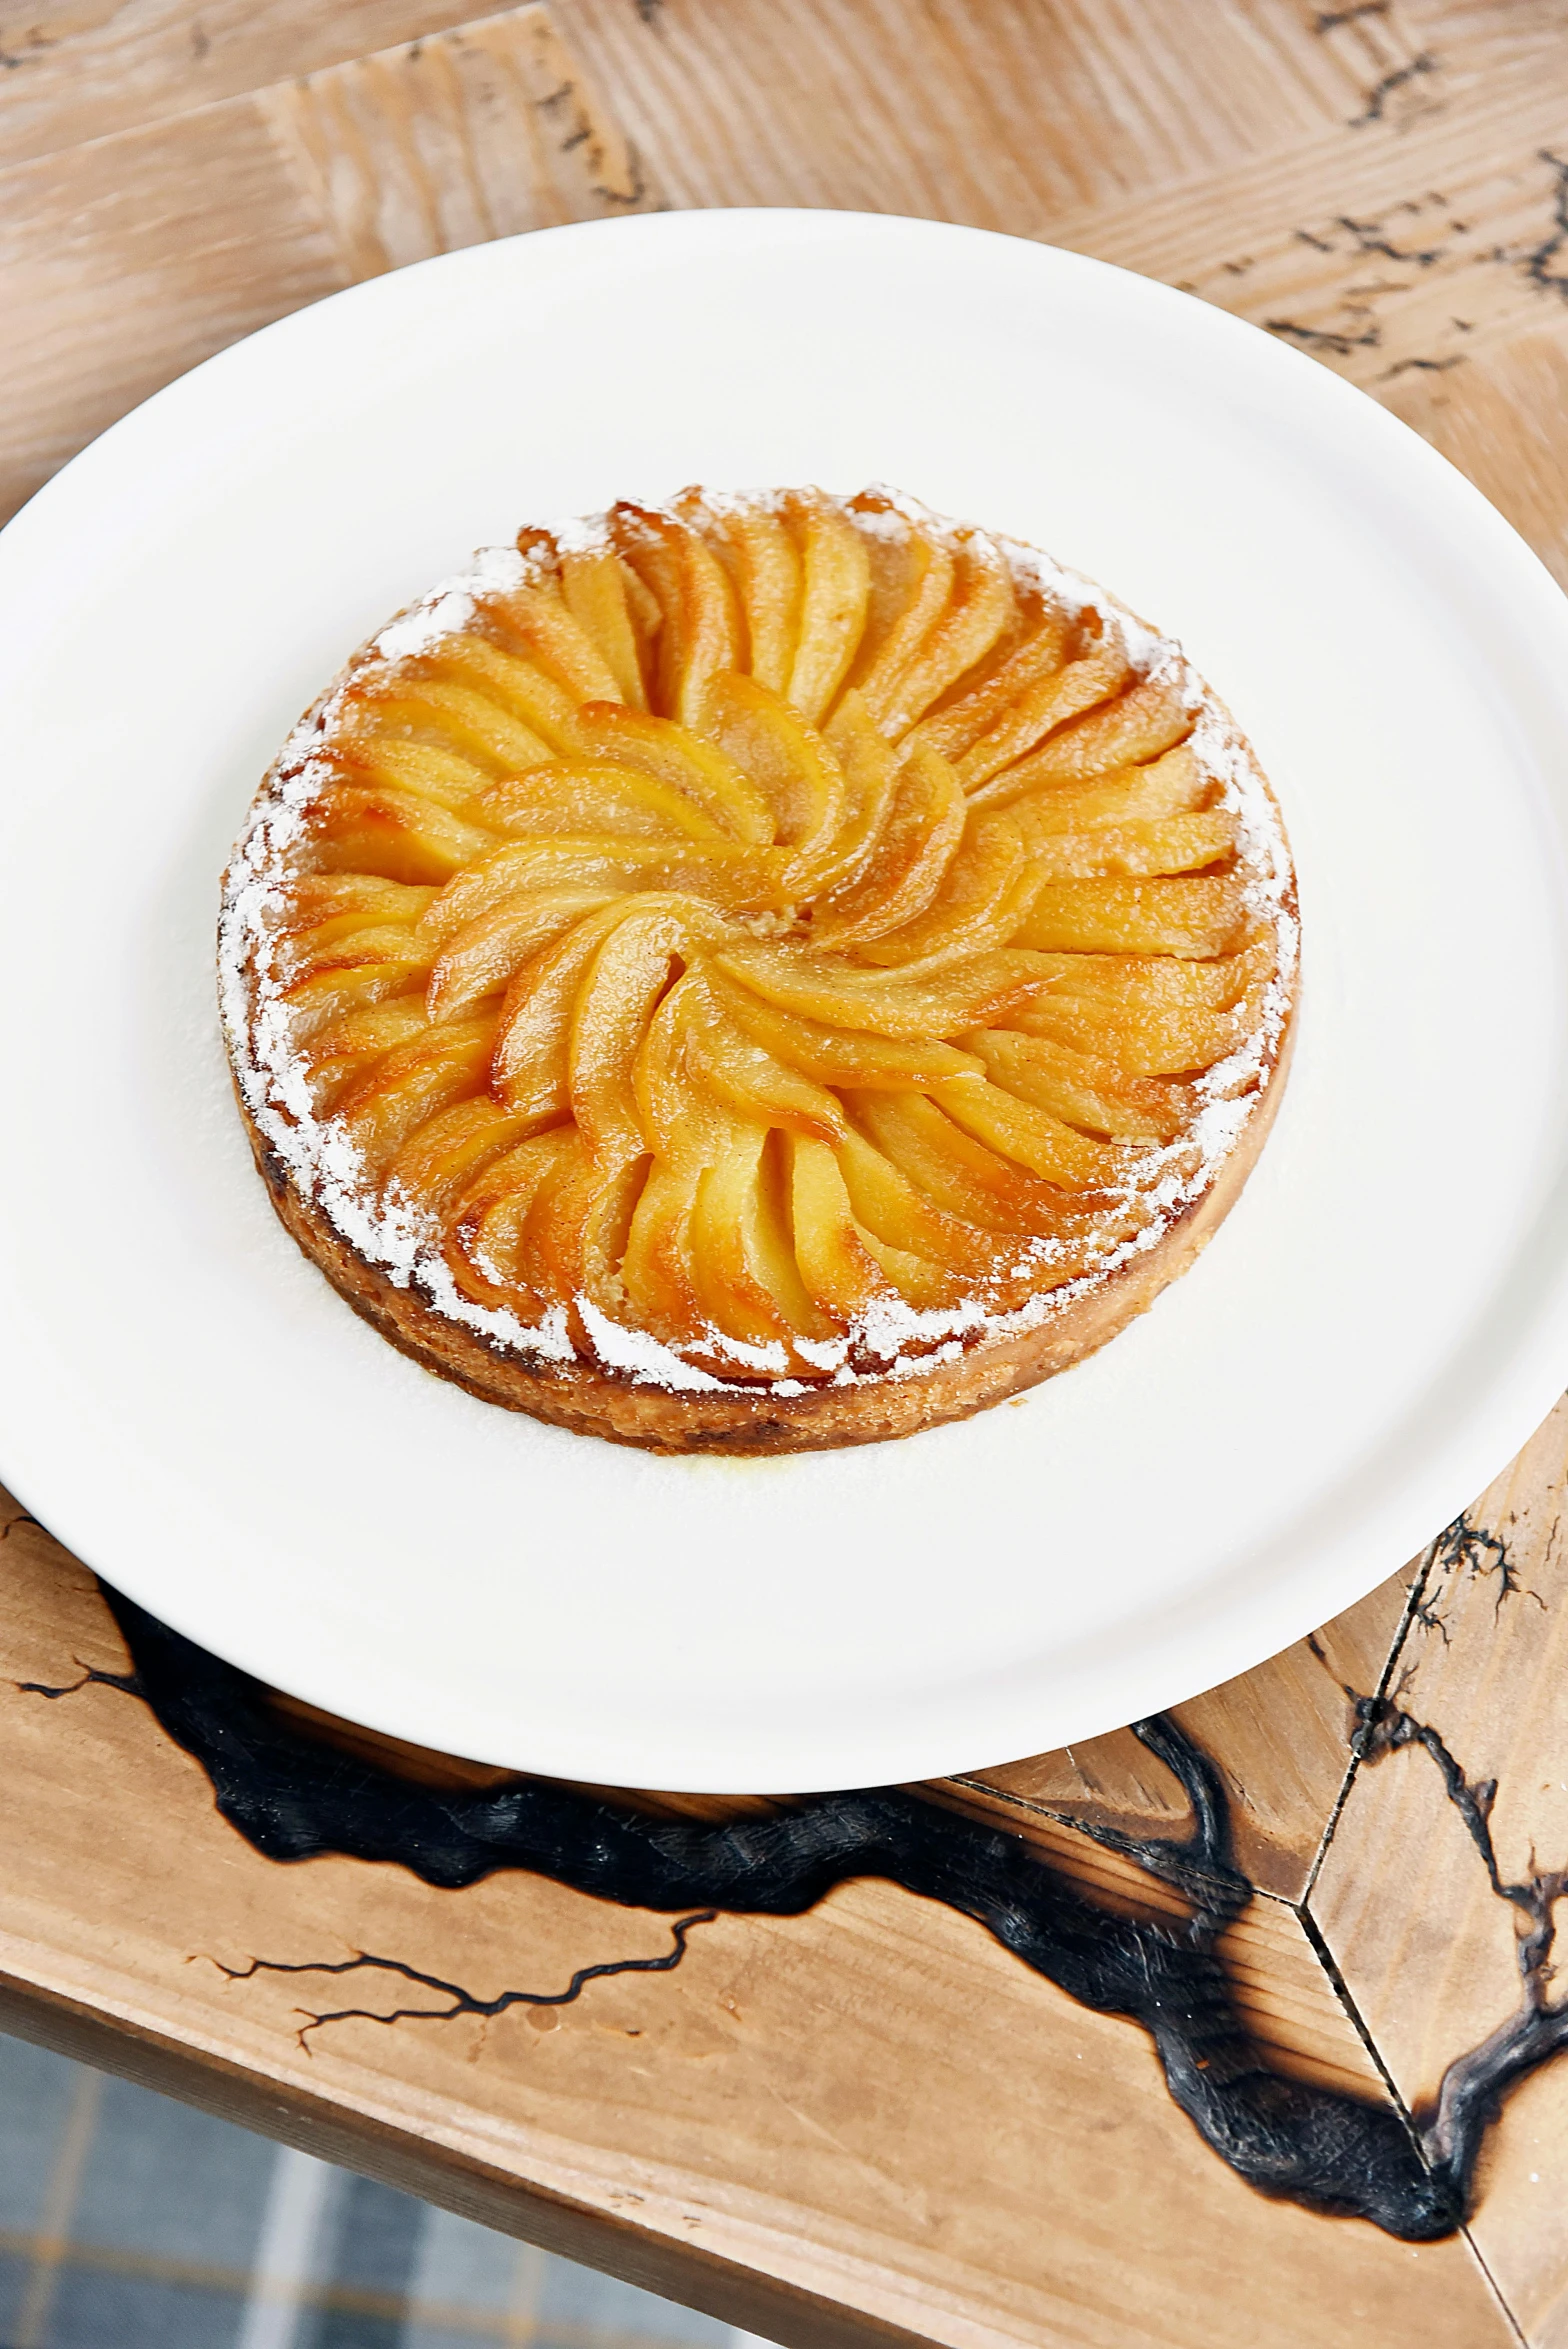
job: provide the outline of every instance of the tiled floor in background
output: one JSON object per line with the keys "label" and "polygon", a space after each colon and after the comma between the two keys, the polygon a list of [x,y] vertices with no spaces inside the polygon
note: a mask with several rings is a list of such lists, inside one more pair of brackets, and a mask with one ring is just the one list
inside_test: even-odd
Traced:
{"label": "tiled floor in background", "polygon": [[52,2054],[0,2037],[0,2349],[485,2349],[489,2343],[540,2349],[726,2349],[746,2340],[715,2321],[556,2258]]}

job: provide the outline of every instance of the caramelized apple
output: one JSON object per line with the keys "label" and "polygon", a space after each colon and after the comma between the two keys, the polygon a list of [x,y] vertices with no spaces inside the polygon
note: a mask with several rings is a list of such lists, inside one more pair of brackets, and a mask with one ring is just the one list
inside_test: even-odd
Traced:
{"label": "caramelized apple", "polygon": [[1266,1124],[1293,1004],[1294,888],[1277,810],[1239,734],[1173,647],[1031,552],[877,490],[846,501],[812,489],[735,497],[690,490],[666,509],[629,504],[561,534],[537,528],[373,639],[294,735],[265,786],[225,888],[225,1016],[242,1102],[286,1221],[337,1282],[409,1349],[495,1398],[639,1442],[816,1443],[901,1431],[1044,1375],[1108,1335],[1185,1261],[1238,1184]]}

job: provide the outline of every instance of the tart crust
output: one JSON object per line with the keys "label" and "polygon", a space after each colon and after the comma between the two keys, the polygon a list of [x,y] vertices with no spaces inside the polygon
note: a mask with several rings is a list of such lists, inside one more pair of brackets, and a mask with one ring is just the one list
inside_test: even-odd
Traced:
{"label": "tart crust", "polygon": [[[341,1120],[318,1107],[278,973],[276,946],[301,875],[321,870],[323,747],[331,751],[348,697],[367,678],[383,693],[420,678],[473,610],[520,581],[553,587],[563,548],[611,548],[630,570],[614,516],[597,531],[520,534],[521,558],[484,557],[467,580],[447,583],[368,642],[305,718],[266,779],[225,882],[220,951],[224,1023],[241,1115],[280,1221],[348,1303],[403,1353],[481,1398],[579,1432],[667,1452],[777,1453],[881,1441],[974,1413],[1067,1368],[1107,1343],[1193,1262],[1240,1193],[1274,1120],[1293,1041],[1297,938],[1294,882],[1278,810],[1250,750],[1221,705],[1170,646],[1098,589],[1003,541],[1014,596],[1033,594],[1033,615],[1070,608],[1079,664],[1120,644],[1129,665],[1123,694],[1175,674],[1187,696],[1189,738],[1207,740],[1213,770],[1203,805],[1237,810],[1235,854],[1211,868],[1245,883],[1251,910],[1236,937],[1269,964],[1251,992],[1251,1028],[1218,1071],[1177,1072],[1191,1094],[1188,1127],[1147,1150],[1133,1226],[1122,1217],[1119,1243],[1051,1280],[965,1299],[944,1314],[905,1299],[859,1323],[841,1311],[835,1345],[807,1343],[779,1357],[710,1326],[650,1331],[631,1309],[607,1344],[605,1318],[580,1297],[534,1327],[507,1310],[487,1268],[454,1288],[440,1224],[348,1145]],[[979,536],[881,492],[850,503],[804,492],[794,512],[797,544],[814,513],[875,514],[877,530],[925,535],[959,563]],[[653,707],[676,711],[697,692],[669,655],[701,637],[667,601],[660,637],[645,629],[641,658]],[[966,685],[1000,708],[996,655],[937,694],[935,741],[952,743]],[[694,504],[698,492],[657,516],[657,559],[697,519],[722,534],[725,508]],[[900,934],[930,946],[918,924],[963,898],[949,879],[872,965],[896,981]],[[1013,769],[1089,727],[1104,709],[1091,702],[1014,755]],[[1150,775],[1151,761],[1086,769],[1078,786]],[[828,891],[828,916],[866,896],[865,873]],[[898,711],[880,721],[908,756],[921,726]],[[742,912],[741,931],[768,942],[784,917]],[[1007,764],[982,793],[1009,807]],[[1192,1141],[1206,1108],[1215,1132],[1201,1150]]]}
{"label": "tart crust", "polygon": [[580,1433],[660,1452],[759,1455],[836,1448],[899,1438],[932,1426],[972,1416],[1071,1367],[1111,1341],[1195,1261],[1240,1195],[1277,1112],[1295,1032],[1287,1033],[1274,1075],[1237,1146],[1203,1195],[1184,1209],[1153,1245],[1034,1329],[980,1338],[959,1355],[897,1378],[860,1377],[852,1387],[827,1384],[792,1395],[753,1390],[716,1394],[674,1392],[582,1359],[541,1369],[505,1345],[486,1341],[368,1263],[294,1184],[237,1096],[257,1163],[283,1226],[358,1314],[405,1355],[482,1399]]}

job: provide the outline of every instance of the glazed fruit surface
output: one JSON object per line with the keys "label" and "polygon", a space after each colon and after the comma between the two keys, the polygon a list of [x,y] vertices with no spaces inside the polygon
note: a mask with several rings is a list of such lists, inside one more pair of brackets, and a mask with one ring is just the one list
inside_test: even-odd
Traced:
{"label": "glazed fruit surface", "polygon": [[810,491],[617,507],[598,525],[537,532],[381,631],[290,740],[228,878],[225,1012],[242,1093],[287,1171],[361,1254],[497,1344],[671,1384],[804,1386],[911,1369],[1107,1276],[1202,1197],[1272,1076],[1289,1013],[1293,930],[1288,852],[1251,754],[1172,646],[1032,552],[875,492],[849,501]]}

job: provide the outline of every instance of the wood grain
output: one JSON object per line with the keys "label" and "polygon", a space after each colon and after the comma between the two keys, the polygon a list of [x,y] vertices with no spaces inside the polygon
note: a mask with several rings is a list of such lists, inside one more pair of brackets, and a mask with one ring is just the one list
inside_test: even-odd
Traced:
{"label": "wood grain", "polygon": [[[1568,1478],[1567,1402],[1469,1513],[1473,1522],[1507,1544],[1508,1579],[1495,1555],[1434,1570],[1401,1649],[1394,1686],[1399,1707],[1435,1730],[1472,1785],[1496,1782],[1490,1824],[1504,1880],[1568,1865],[1568,1568],[1562,1519]],[[1521,1998],[1514,1912],[1492,1891],[1479,1853],[1430,1753],[1408,1748],[1358,1770],[1310,1904],[1353,1999],[1410,2108],[1429,2104],[1447,2065],[1517,2009]],[[1558,2349],[1568,2335],[1568,2072],[1547,2067],[1519,2088],[1506,2105],[1490,2148],[1473,2237],[1531,2344]]]}
{"label": "wood grain", "polygon": [[561,19],[674,205],[802,204],[891,211],[1037,235],[1056,214],[1195,175],[1296,142],[1361,110],[1368,66],[1355,47],[1314,35],[1311,9],[1247,0],[1207,0],[1204,6],[1152,10],[1127,0],[1092,7],[1081,0],[999,0],[980,8],[955,0],[802,0],[785,10],[761,0],[668,0],[640,12],[622,0],[569,0]]}
{"label": "wood grain", "polygon": [[[1340,2340],[1383,2344],[1415,2322],[1460,2349],[1501,2349],[1509,2330],[1462,2239],[1418,2247],[1254,2196],[1203,2145],[1167,2097],[1143,2034],[1075,2007],[964,1919],[877,1882],[845,1886],[802,1920],[725,1918],[696,1932],[678,1973],[600,1981],[575,2007],[481,2024],[339,2022],[300,2040],[301,2010],[357,2003],[340,1978],[265,1974],[229,1981],[219,1967],[383,1951],[491,1994],[505,1984],[554,1988],[584,1963],[667,1948],[668,1922],[586,1899],[533,1876],[498,1876],[461,1894],[436,1893],[399,1870],[324,1859],[285,1869],[260,1859],[216,1816],[207,1782],[134,1698],[100,1685],[51,1701],[15,1684],[72,1682],[78,1663],[123,1669],[118,1639],[88,1578],[39,1528],[12,1521],[0,1631],[0,1981],[33,2019],[101,2017],[122,2059],[150,2046],[181,2061],[163,2080],[295,2136],[334,2143],[436,2198],[787,2339],[827,2339],[821,2312],[839,2309],[846,2339],[871,2340],[881,2326],[956,2345],[1022,2342],[1101,2349],[1254,2349],[1256,2312],[1226,2285],[1230,2247],[1243,2236],[1270,2274],[1270,2349],[1319,2343],[1325,2261],[1355,2322]],[[1275,1901],[1234,1960],[1303,2000],[1319,2068],[1368,2084],[1365,2058],[1348,2019],[1332,2017],[1293,1911]]]}
{"label": "wood grain", "polygon": [[[1174,1717],[1220,1766],[1230,1792],[1238,1862],[1256,1886],[1293,1900],[1304,1893],[1348,1771],[1344,1682],[1375,1688],[1404,1621],[1409,1578],[1397,1575],[1319,1634],[1315,1647],[1301,1642],[1252,1672],[1176,1709]],[[1117,1824],[1139,1834],[1166,1833],[1185,1815],[1179,1791],[1128,1730],[1068,1749],[972,1775],[965,1784],[989,1788],[1064,1819]]]}
{"label": "wood grain", "polygon": [[1568,326],[1568,90],[1563,79],[1523,65],[1493,79],[1467,102],[1420,120],[1401,140],[1346,143],[1332,136],[1121,207],[1056,218],[1051,239],[1170,282],[1233,311],[1379,394],[1406,375],[1458,370],[1488,346],[1532,330]]}
{"label": "wood grain", "polygon": [[294,0],[137,0],[25,0],[0,22],[0,163],[13,163],[136,128],[268,85],[442,32],[472,13],[462,0],[336,0],[330,8],[310,7]]}
{"label": "wood grain", "polygon": [[0,173],[0,282],[7,288],[10,329],[0,350],[0,516],[11,511],[65,459],[130,406],[214,351],[305,303],[394,266],[521,229],[632,212],[656,200],[635,159],[542,5],[533,5]]}

